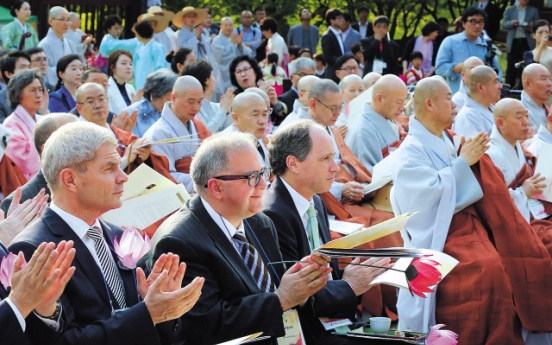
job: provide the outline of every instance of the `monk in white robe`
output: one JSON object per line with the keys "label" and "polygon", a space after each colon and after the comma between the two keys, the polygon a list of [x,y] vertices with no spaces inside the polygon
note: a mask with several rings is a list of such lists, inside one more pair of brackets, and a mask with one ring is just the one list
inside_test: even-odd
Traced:
{"label": "monk in white robe", "polygon": [[470,72],[474,67],[484,65],[484,62],[477,57],[473,56],[464,61],[463,66],[461,73],[461,78],[462,78],[459,89],[453,96],[452,99],[455,104],[458,111],[460,111],[465,104],[465,100],[469,91],[468,87],[470,78]]}
{"label": "monk in white robe", "polygon": [[293,111],[287,115],[280,125],[281,128],[288,124],[299,119],[307,119],[306,115],[309,107],[309,96],[310,90],[313,85],[321,79],[315,76],[308,75],[303,77],[299,80],[297,84],[298,92],[298,98],[294,100]]}
{"label": "monk in white robe", "polygon": [[548,107],[546,104],[550,97],[552,92],[552,85],[551,76],[547,68],[542,65],[537,63],[533,63],[525,67],[522,74],[523,90],[521,97],[521,101],[528,108],[531,125],[538,127],[547,123],[547,117],[550,112]]}
{"label": "monk in white robe", "polygon": [[408,90],[403,81],[394,75],[390,74],[382,77],[373,85],[372,104],[366,104],[362,115],[351,121],[346,139],[346,144],[353,152],[358,159],[372,172],[375,165],[382,160],[388,154],[394,151],[400,144],[406,133],[400,131],[400,126],[395,121],[402,113],[407,96]]}
{"label": "monk in white robe", "polygon": [[469,93],[465,96],[465,103],[462,109],[458,113],[452,128],[454,132],[467,138],[473,137],[480,132],[486,132],[490,134],[493,128],[494,120],[492,110],[493,104],[500,100],[500,94],[502,85],[495,71],[491,68],[487,66],[477,66],[472,69],[470,75]]}

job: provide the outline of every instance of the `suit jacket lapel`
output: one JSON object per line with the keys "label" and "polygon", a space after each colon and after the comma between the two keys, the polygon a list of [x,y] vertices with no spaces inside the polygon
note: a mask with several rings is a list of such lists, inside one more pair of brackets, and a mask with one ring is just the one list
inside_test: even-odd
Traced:
{"label": "suit jacket lapel", "polygon": [[196,196],[189,201],[189,209],[195,216],[212,239],[215,245],[225,259],[247,287],[252,293],[260,293],[260,290],[255,282],[242,258],[231,242],[211,217],[203,205],[200,198]]}
{"label": "suit jacket lapel", "polygon": [[53,234],[67,241],[72,240],[76,251],[75,258],[73,262],[77,271],[83,272],[88,278],[91,284],[108,304],[109,302],[109,298],[107,294],[107,290],[101,270],[96,263],[89,250],[84,243],[59,215],[47,207],[44,212],[42,218],[45,223]]}

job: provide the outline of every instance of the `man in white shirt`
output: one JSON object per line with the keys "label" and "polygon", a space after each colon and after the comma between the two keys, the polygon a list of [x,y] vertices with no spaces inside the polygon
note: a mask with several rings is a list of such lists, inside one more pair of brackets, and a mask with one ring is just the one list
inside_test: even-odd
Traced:
{"label": "man in white shirt", "polygon": [[402,138],[399,129],[398,124],[394,121],[401,115],[404,108],[404,103],[408,94],[408,90],[404,83],[396,75],[385,75],[378,80],[373,86],[372,103],[365,105],[363,114],[349,124],[349,129],[346,139],[346,144],[360,161],[371,171],[373,171],[373,167],[399,146]]}
{"label": "man in white shirt", "polygon": [[184,137],[184,142],[174,145],[154,145],[153,151],[164,155],[168,158],[169,164],[169,170],[174,179],[179,183],[183,183],[190,194],[194,192],[192,180],[189,174],[189,161],[186,168],[180,168],[179,162],[183,163],[191,160],[196,151],[200,141],[210,135],[203,122],[196,117],[201,108],[203,97],[203,89],[201,83],[193,77],[189,76],[182,76],[175,82],[171,96],[171,102],[167,102],[164,107],[160,119],[149,128],[144,135],[147,140],[152,143],[160,140],[180,137]]}
{"label": "man in white shirt", "polygon": [[485,132],[489,134],[493,131],[494,120],[492,111],[494,103],[500,100],[502,85],[495,71],[491,68],[487,66],[477,66],[470,71],[469,92],[466,96],[464,107],[459,111],[452,128],[454,132],[467,138],[472,138],[481,132]]}
{"label": "man in white shirt", "polygon": [[243,92],[235,97],[232,104],[232,114],[233,124],[222,132],[239,132],[250,133],[254,135],[258,142],[257,149],[260,161],[264,167],[270,168],[268,160],[268,151],[266,147],[268,140],[265,134],[266,127],[268,122],[270,107],[268,107],[264,99],[256,93],[250,92]]}
{"label": "man in white shirt", "polygon": [[465,60],[462,68],[461,75],[462,79],[460,83],[459,89],[453,96],[452,100],[456,104],[456,108],[459,112],[461,110],[465,103],[466,96],[469,91],[468,87],[470,78],[470,72],[474,67],[484,65],[483,61],[477,57],[473,56]]}
{"label": "man in white shirt", "polygon": [[522,74],[523,89],[520,101],[528,108],[531,126],[535,126],[546,125],[547,121],[547,117],[549,113],[549,109],[546,103],[550,98],[552,91],[552,86],[551,75],[546,67],[536,62],[525,67]]}

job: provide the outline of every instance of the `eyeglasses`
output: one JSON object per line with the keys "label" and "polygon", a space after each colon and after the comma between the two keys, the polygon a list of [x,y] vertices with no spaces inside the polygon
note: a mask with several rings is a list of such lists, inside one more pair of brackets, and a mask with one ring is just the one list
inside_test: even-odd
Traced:
{"label": "eyeglasses", "polygon": [[47,62],[48,60],[48,58],[46,57],[41,57],[33,59],[32,58],[31,62],[35,62],[38,63],[43,62]]}
{"label": "eyeglasses", "polygon": [[97,99],[84,102],[80,102],[77,104],[84,104],[89,106],[93,106],[97,103],[101,105],[102,104],[107,102],[107,98],[103,97],[101,97]]}
{"label": "eyeglasses", "polygon": [[337,107],[330,107],[326,105],[318,99],[314,98],[317,101],[324,106],[329,109],[332,113],[341,112],[341,111],[346,105],[344,101],[341,106]]}
{"label": "eyeglasses", "polygon": [[244,67],[243,69],[237,70],[236,69],[235,74],[240,75],[238,74],[246,73],[253,68],[250,66],[248,67]]}
{"label": "eyeglasses", "polygon": [[471,19],[466,21],[472,25],[477,26],[477,25],[482,26],[486,23],[484,22],[486,21],[482,20]]}
{"label": "eyeglasses", "polygon": [[63,21],[61,22],[71,23],[72,20],[69,18],[51,18],[52,20]]}
{"label": "eyeglasses", "polygon": [[359,67],[357,66],[353,66],[355,67],[346,67],[339,69],[342,70],[349,72],[358,71],[359,69]]}
{"label": "eyeglasses", "polygon": [[[271,169],[265,167],[259,171],[255,171],[247,175],[226,175],[213,177],[211,178],[226,181],[232,181],[244,179],[248,179],[248,184],[250,187],[254,187],[258,185],[262,177],[265,181],[269,181]],[[209,185],[205,184],[205,189]]]}

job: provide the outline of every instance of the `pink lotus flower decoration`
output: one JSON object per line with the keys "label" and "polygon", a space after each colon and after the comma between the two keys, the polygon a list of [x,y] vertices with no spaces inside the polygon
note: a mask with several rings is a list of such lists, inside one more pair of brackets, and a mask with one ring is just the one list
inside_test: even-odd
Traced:
{"label": "pink lotus flower decoration", "polygon": [[430,288],[438,283],[442,279],[442,275],[436,267],[441,265],[437,262],[426,258],[415,258],[405,272],[409,287],[411,293],[423,298],[427,298],[424,293],[436,292]]}
{"label": "pink lotus flower decoration", "polygon": [[144,238],[136,227],[132,226],[126,228],[119,242],[115,238],[114,245],[114,249],[120,259],[120,263],[125,267],[129,269],[134,269],[141,258],[151,250],[151,240],[146,234]]}
{"label": "pink lotus flower decoration", "polygon": [[[11,282],[13,273],[14,265],[18,255],[12,254],[14,253],[10,253],[2,259],[0,266],[0,282],[3,286],[6,291],[11,285]],[[25,267],[27,263],[24,260],[23,267]]]}
{"label": "pink lotus flower decoration", "polygon": [[426,345],[454,345],[459,344],[457,340],[458,336],[457,334],[449,330],[443,330],[439,329],[447,325],[441,324],[437,324],[431,328],[429,333],[426,339]]}

